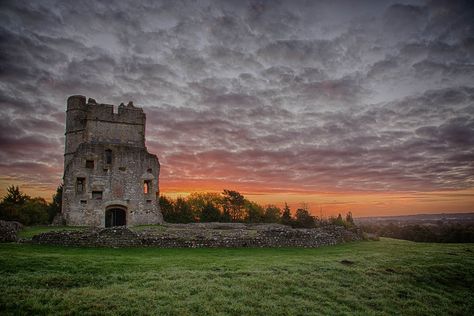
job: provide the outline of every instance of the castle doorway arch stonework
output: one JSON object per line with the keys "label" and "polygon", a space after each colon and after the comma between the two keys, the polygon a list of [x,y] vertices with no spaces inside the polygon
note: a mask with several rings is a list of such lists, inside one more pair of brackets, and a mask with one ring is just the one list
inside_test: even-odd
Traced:
{"label": "castle doorway arch stonework", "polygon": [[121,206],[111,206],[106,209],[105,216],[105,227],[124,226],[126,226],[126,208]]}

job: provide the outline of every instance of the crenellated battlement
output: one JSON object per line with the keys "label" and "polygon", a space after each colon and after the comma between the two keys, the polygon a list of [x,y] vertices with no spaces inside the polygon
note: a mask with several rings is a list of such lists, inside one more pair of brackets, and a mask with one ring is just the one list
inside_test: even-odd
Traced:
{"label": "crenellated battlement", "polygon": [[81,143],[91,143],[118,144],[135,147],[145,147],[145,130],[146,116],[141,107],[135,107],[131,101],[126,105],[122,103],[114,109],[114,105],[109,104],[97,103],[95,99],[90,98],[87,100],[85,96],[79,95],[75,95],[68,98],[67,103],[66,128],[66,140],[65,157],[66,163]]}
{"label": "crenellated battlement", "polygon": [[67,110],[83,110],[85,109],[86,101],[86,97],[81,95],[73,95],[75,96],[70,96],[67,101]]}
{"label": "crenellated battlement", "polygon": [[[98,103],[90,97],[86,103],[86,97],[81,95],[76,95],[68,98],[67,105],[67,113],[74,112],[78,112],[88,120],[98,120],[129,124],[144,124],[145,116],[143,109],[139,107],[135,107],[131,101],[126,106],[123,102],[117,107],[117,111],[114,111],[115,106],[111,104]],[[68,132],[69,128],[66,128],[66,132]]]}

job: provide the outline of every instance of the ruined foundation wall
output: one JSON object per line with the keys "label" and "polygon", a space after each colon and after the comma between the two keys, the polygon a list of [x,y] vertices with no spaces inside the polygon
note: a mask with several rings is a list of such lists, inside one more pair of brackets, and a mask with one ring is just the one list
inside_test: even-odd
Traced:
{"label": "ruined foundation wall", "polygon": [[179,229],[167,231],[149,231],[135,232],[123,227],[117,227],[83,232],[73,231],[54,232],[44,233],[33,237],[32,243],[78,247],[146,247],[169,248],[225,248],[254,247],[258,248],[269,247],[296,247],[313,248],[353,241],[362,240],[362,233],[357,230],[347,230],[343,227],[337,226],[311,229],[293,229],[289,227],[274,227],[259,229],[237,229],[229,230],[207,229],[198,230],[190,229]]}

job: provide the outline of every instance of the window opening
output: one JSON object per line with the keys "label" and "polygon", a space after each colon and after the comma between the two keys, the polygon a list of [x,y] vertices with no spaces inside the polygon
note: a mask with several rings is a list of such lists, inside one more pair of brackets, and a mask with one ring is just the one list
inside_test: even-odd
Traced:
{"label": "window opening", "polygon": [[95,168],[94,167],[94,160],[86,160],[86,168],[91,169]]}
{"label": "window opening", "polygon": [[80,194],[85,192],[85,178],[79,177],[78,177],[76,181],[76,192]]}
{"label": "window opening", "polygon": [[102,198],[103,192],[101,191],[92,191],[92,199],[97,200],[102,200]]}
{"label": "window opening", "polygon": [[144,184],[143,190],[144,194],[149,194],[151,191],[151,182],[150,180],[146,180],[145,179]]}
{"label": "window opening", "polygon": [[112,164],[112,150],[108,149],[106,150],[105,151],[106,164]]}

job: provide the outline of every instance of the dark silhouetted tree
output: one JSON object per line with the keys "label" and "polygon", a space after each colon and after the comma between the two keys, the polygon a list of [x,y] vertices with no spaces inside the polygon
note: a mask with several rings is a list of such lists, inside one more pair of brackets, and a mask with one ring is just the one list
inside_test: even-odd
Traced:
{"label": "dark silhouetted tree", "polygon": [[48,204],[45,199],[39,197],[35,197],[27,200],[19,209],[19,222],[25,225],[46,224],[48,223]]}
{"label": "dark silhouetted tree", "polygon": [[163,218],[165,222],[169,222],[173,223],[178,221],[177,217],[174,210],[174,206],[173,201],[169,198],[165,196],[160,196],[159,199],[159,203]]}
{"label": "dark silhouetted tree", "polygon": [[201,213],[200,220],[202,222],[216,222],[221,220],[221,215],[220,211],[213,203],[209,202],[207,202],[204,206]]}
{"label": "dark silhouetted tree", "polygon": [[190,205],[184,198],[180,197],[178,197],[175,202],[174,205],[175,212],[177,216],[177,222],[180,223],[186,223],[195,222],[195,218],[192,209]]}
{"label": "dark silhouetted tree", "polygon": [[[216,193],[211,193],[207,192],[203,193],[199,192],[200,193],[192,193],[188,196],[186,200],[190,205],[192,209],[195,218],[199,219],[199,221],[209,221],[208,216],[211,214],[202,215],[206,207],[208,211],[214,212],[216,208],[220,217],[220,211],[222,207],[223,203],[223,198],[220,194]],[[210,221],[217,221],[215,214],[210,217],[214,218]],[[204,219],[202,218],[204,215]]]}
{"label": "dark silhouetted tree", "polygon": [[48,224],[48,203],[42,198],[32,198],[22,193],[18,186],[11,186],[7,189],[7,193],[0,204],[0,219],[12,221],[17,221],[25,225],[44,224]]}
{"label": "dark silhouetted tree", "polygon": [[349,211],[346,215],[345,224],[346,227],[351,228],[349,227],[354,227],[356,226],[353,219],[352,212]]}
{"label": "dark silhouetted tree", "polygon": [[245,200],[244,204],[245,214],[245,221],[249,223],[259,223],[263,221],[264,211],[263,207],[256,203],[251,201]]}
{"label": "dark silhouetted tree", "polygon": [[278,223],[280,220],[282,210],[274,205],[267,205],[264,212],[263,221],[267,223]]}
{"label": "dark silhouetted tree", "polygon": [[11,185],[7,189],[7,193],[4,197],[2,202],[5,203],[9,203],[17,205],[21,205],[25,203],[30,198],[28,195],[24,194],[20,191],[19,187]]}
{"label": "dark silhouetted tree", "polygon": [[245,199],[243,195],[236,191],[228,190],[223,190],[224,211],[228,212],[233,222],[243,221],[245,216],[244,211],[244,207]]}
{"label": "dark silhouetted tree", "polygon": [[340,213],[339,213],[337,218],[333,217],[331,217],[329,218],[329,222],[334,225],[341,226],[345,226],[344,220],[343,219]]}
{"label": "dark silhouetted tree", "polygon": [[285,225],[289,225],[290,227],[293,223],[293,220],[291,216],[291,211],[287,204],[286,202],[282,213],[281,220],[280,219],[281,224]]}
{"label": "dark silhouetted tree", "polygon": [[223,212],[222,213],[221,217],[219,221],[222,222],[232,222],[232,218],[230,213],[228,209],[224,208]]}
{"label": "dark silhouetted tree", "polygon": [[295,215],[295,220],[293,226],[300,228],[312,228],[316,226],[316,218],[310,214],[308,210],[303,208],[298,208]]}
{"label": "dark silhouetted tree", "polygon": [[57,187],[56,193],[53,195],[52,200],[48,207],[48,221],[51,223],[56,215],[61,213],[62,204],[62,200],[63,184],[62,184]]}

